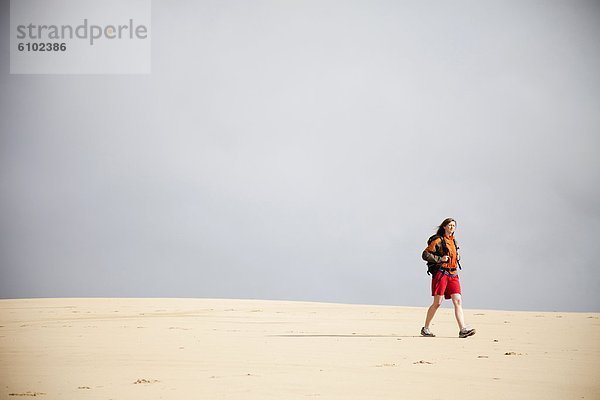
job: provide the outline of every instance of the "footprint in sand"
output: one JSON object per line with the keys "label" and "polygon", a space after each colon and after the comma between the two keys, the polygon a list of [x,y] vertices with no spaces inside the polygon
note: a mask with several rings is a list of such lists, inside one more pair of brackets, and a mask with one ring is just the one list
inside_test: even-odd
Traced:
{"label": "footprint in sand", "polygon": [[509,351],[511,352],[507,352],[503,355],[510,356],[519,356],[524,354],[521,353],[517,353],[513,351]]}
{"label": "footprint in sand", "polygon": [[40,392],[34,392],[28,391],[24,393],[10,393],[9,396],[28,396],[33,397],[46,395],[46,393]]}
{"label": "footprint in sand", "polygon": [[157,383],[160,381],[156,380],[140,379],[139,379],[132,383],[135,384],[150,384]]}

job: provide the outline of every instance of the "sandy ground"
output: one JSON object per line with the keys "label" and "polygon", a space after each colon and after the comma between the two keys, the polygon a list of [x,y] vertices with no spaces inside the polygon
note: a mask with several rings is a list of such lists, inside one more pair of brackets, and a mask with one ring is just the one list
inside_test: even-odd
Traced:
{"label": "sandy ground", "polygon": [[0,300],[0,398],[85,399],[345,399],[600,399],[600,313],[557,313],[466,310],[466,320],[478,330],[475,336],[459,340],[451,306],[447,303],[439,311],[432,329],[439,337],[426,339],[418,335],[425,313],[424,308],[244,300],[168,299],[34,299],[30,300]]}

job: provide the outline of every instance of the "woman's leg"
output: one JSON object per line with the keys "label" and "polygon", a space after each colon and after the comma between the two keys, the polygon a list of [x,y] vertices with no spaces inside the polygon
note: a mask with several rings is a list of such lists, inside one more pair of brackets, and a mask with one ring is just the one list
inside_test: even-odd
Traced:
{"label": "woman's leg", "polygon": [[435,295],[433,301],[432,305],[428,308],[425,324],[425,328],[429,329],[429,326],[437,310],[440,306],[444,300],[444,296],[442,295]]}
{"label": "woman's leg", "polygon": [[451,297],[454,306],[455,316],[460,330],[464,329],[465,328],[464,317],[462,306],[462,301],[461,294],[452,294]]}

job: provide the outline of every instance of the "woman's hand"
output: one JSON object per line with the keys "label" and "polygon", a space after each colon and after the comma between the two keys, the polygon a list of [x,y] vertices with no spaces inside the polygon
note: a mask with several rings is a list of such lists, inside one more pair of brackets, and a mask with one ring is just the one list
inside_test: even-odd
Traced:
{"label": "woman's hand", "polygon": [[446,255],[442,257],[441,260],[442,263],[446,263],[449,262],[450,258],[448,255]]}

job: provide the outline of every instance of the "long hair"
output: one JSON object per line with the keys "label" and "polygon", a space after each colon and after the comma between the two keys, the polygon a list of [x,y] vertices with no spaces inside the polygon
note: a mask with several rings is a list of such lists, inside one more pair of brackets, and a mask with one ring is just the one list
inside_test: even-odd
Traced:
{"label": "long hair", "polygon": [[445,226],[452,222],[457,222],[452,218],[447,218],[438,226],[437,230],[436,235],[440,236],[444,236],[445,232]]}

